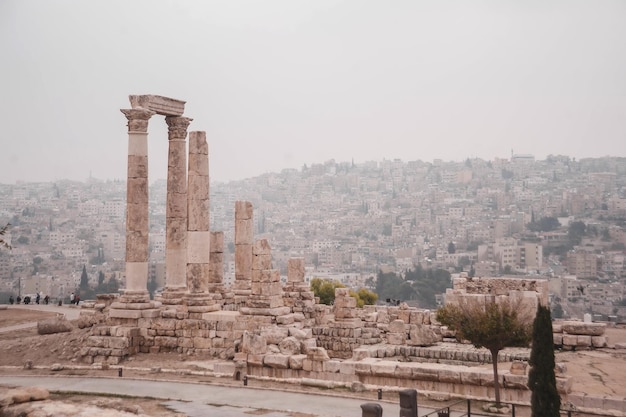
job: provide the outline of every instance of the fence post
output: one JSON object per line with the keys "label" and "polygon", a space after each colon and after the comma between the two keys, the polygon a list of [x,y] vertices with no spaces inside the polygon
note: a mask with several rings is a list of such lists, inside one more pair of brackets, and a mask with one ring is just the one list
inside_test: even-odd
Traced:
{"label": "fence post", "polygon": [[471,400],[468,399],[467,402],[467,416],[470,417],[471,417]]}
{"label": "fence post", "polygon": [[399,396],[400,410],[399,417],[418,417],[417,400],[417,391],[414,389],[407,389],[399,391]]}
{"label": "fence post", "polygon": [[365,404],[361,404],[362,412],[362,417],[382,417],[383,411],[382,407],[380,404],[376,403],[363,403]]}
{"label": "fence post", "polygon": [[515,410],[516,412],[515,408],[515,404],[512,404],[512,417],[516,417],[515,414]]}

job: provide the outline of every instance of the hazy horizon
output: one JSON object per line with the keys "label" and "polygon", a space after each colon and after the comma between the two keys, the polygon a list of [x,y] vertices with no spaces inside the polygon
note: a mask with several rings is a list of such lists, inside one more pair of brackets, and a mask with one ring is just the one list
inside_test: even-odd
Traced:
{"label": "hazy horizon", "polygon": [[[187,101],[185,115],[194,119],[188,130],[205,130],[209,141],[211,181],[226,182],[330,160],[362,162],[381,159],[462,161],[474,157],[490,160],[531,153],[538,161],[553,153],[577,158],[626,155],[626,2],[620,1],[445,1],[412,2],[340,1],[295,2],[287,1],[150,1],[6,0],[0,3],[0,50],[4,63],[0,70],[2,149],[0,156],[0,183],[76,180],[126,178],[127,148],[126,119],[118,109],[129,108],[129,94],[158,94]],[[150,182],[167,177],[167,128],[162,117],[154,115],[149,126]]]}

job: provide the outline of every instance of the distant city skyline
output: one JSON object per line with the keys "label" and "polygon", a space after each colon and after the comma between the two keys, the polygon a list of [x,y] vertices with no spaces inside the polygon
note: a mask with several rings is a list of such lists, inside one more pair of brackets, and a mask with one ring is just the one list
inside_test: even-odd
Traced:
{"label": "distant city skyline", "polygon": [[[602,0],[596,2],[576,1],[520,2],[515,1],[425,2],[327,1],[312,2],[270,1],[139,1],[6,0],[0,3],[0,53],[4,60],[0,72],[0,120],[2,143],[0,154],[0,183],[71,180],[126,178],[127,135],[126,120],[118,109],[129,108],[128,94],[158,94],[187,101],[185,115],[194,119],[189,129],[208,131],[211,181],[236,180],[329,160],[362,162],[385,159],[462,161],[467,158],[510,158],[511,152],[534,155],[538,161],[553,153],[577,158],[626,155],[626,10],[626,2]],[[150,182],[167,177],[167,128],[162,117],[154,116],[149,127]]]}

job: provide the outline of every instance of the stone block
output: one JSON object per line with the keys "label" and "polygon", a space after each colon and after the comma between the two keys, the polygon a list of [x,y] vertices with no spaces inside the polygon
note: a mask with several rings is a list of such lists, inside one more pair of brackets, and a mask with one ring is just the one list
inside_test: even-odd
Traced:
{"label": "stone block", "polygon": [[281,354],[267,354],[264,358],[264,365],[272,368],[285,369],[289,368],[289,356]]}
{"label": "stone block", "polygon": [[136,319],[138,319],[142,317],[142,311],[140,310],[128,310],[114,309],[110,309],[109,312],[109,317],[112,318]]}
{"label": "stone block", "polygon": [[245,219],[249,220],[253,218],[253,206],[251,202],[245,201],[235,201],[235,220]]}
{"label": "stone block", "polygon": [[591,343],[594,348],[600,348],[607,347],[608,343],[607,342],[607,338],[604,336],[591,336]]}
{"label": "stone block", "polygon": [[185,101],[175,99],[156,95],[130,95],[129,100],[133,109],[143,109],[150,110],[160,115],[171,116],[182,116],[184,112]]}
{"label": "stone block", "polygon": [[293,355],[289,356],[289,368],[296,370],[300,370],[303,369],[303,361],[306,360],[306,355],[302,354],[298,354],[300,355]]}
{"label": "stone block", "polygon": [[562,331],[569,334],[580,335],[596,336],[600,336],[604,334],[606,329],[606,323],[595,323],[572,321],[566,321],[562,323]]}
{"label": "stone block", "polygon": [[396,362],[384,361],[380,361],[382,362],[372,363],[370,367],[371,373],[376,376],[390,377],[394,377],[396,372],[397,364]]}

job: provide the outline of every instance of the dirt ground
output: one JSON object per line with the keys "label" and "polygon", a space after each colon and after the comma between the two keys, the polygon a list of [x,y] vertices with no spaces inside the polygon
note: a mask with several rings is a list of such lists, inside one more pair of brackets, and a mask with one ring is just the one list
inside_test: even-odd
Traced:
{"label": "dirt ground", "polygon": [[[8,332],[0,332],[0,366],[6,367],[11,366],[18,368],[0,369],[0,374],[24,373],[23,365],[30,360],[34,366],[48,367],[55,363],[80,365],[76,358],[80,349],[89,335],[91,329],[78,329],[76,326],[72,332],[46,335],[38,335],[35,327]],[[567,375],[573,377],[573,392],[581,392],[590,395],[618,397],[626,398],[626,349],[605,348],[596,350],[567,352],[556,352],[556,361],[566,365]],[[235,385],[242,382],[219,378],[168,373],[154,373],[143,370],[130,371],[130,367],[149,369],[153,367],[176,369],[199,370],[202,359],[174,353],[153,354],[138,354],[122,364],[125,368],[124,376],[154,379],[162,378],[199,381],[203,382]],[[0,328],[49,318],[56,314],[30,310],[11,310],[0,310]],[[136,399],[133,403],[141,406],[146,414],[172,417],[177,414],[162,407],[160,400]],[[113,366],[110,370],[95,370],[90,368],[58,371],[54,374],[117,377],[118,368]],[[626,327],[606,329],[610,347],[617,343],[626,343]],[[67,397],[69,401],[96,401],[100,398],[79,395]],[[50,374],[49,370],[31,369],[29,373],[37,373]],[[503,371],[508,369],[509,364],[501,363],[499,368]],[[483,365],[490,369],[491,365]]]}

